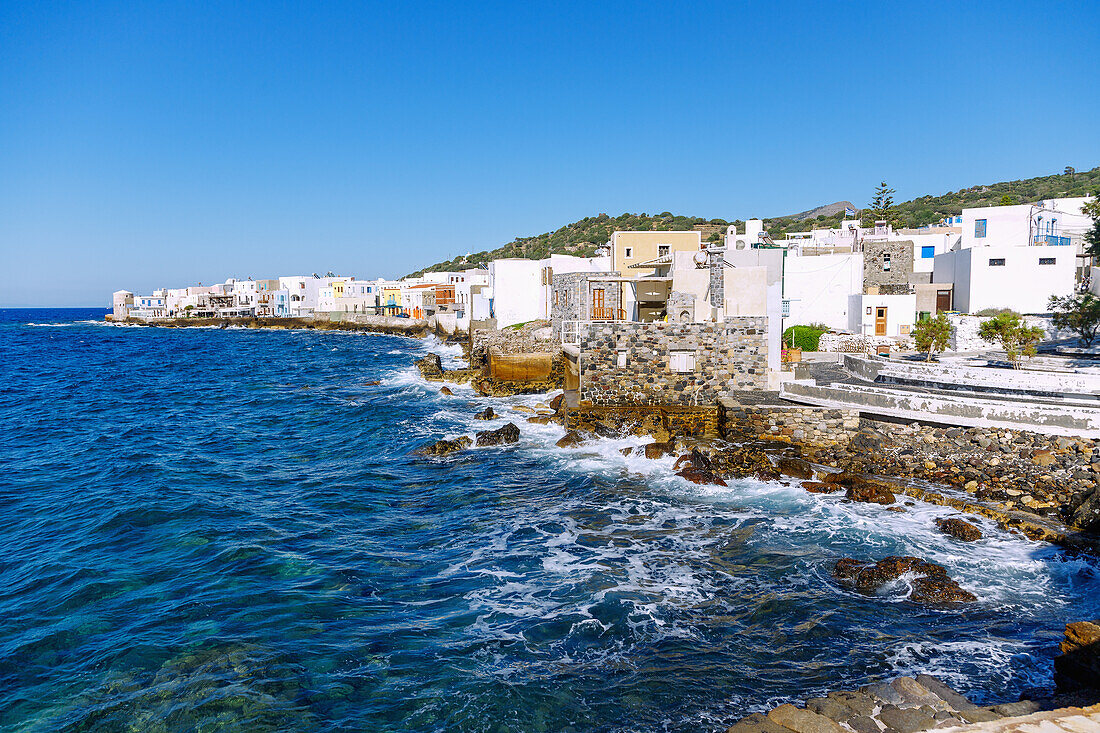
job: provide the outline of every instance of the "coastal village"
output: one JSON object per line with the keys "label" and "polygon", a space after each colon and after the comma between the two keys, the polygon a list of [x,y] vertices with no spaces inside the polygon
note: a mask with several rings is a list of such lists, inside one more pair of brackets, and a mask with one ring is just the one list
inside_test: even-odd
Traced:
{"label": "coastal village", "polygon": [[[161,289],[148,294],[114,292],[110,321],[137,324],[349,329],[417,336],[432,334],[464,345],[469,366],[448,370],[437,355],[418,362],[423,378],[444,385],[467,384],[485,396],[548,395],[524,420],[562,425],[561,448],[575,448],[613,435],[649,436],[653,441],[634,450],[649,458],[676,457],[674,470],[689,482],[710,485],[746,478],[799,483],[807,492],[832,493],[901,513],[916,500],[953,507],[958,515],[938,522],[938,530],[964,543],[983,536],[969,516],[986,516],[1010,531],[1092,553],[1100,548],[1100,350],[1079,329],[1052,315],[1051,301],[1100,295],[1100,272],[1084,240],[1093,220],[1083,209],[1090,198],[1060,198],[1021,204],[967,209],[932,226],[897,230],[885,220],[865,221],[850,209],[838,227],[770,237],[759,218],[715,232],[705,224],[686,231],[615,231],[592,258],[557,254],[541,259],[498,259],[481,268],[431,272],[395,281],[335,275],[288,276]],[[1073,707],[1096,701],[1086,690],[1100,683],[1100,624],[1084,619],[1069,623],[1056,665],[1060,697],[978,708],[932,677],[910,678],[750,716],[730,729],[741,733],[917,731],[975,725],[984,730],[1044,730],[1073,717],[1096,727],[1100,712]],[[910,580],[910,601],[934,606],[965,604],[976,600],[938,565],[917,557],[860,557],[837,561],[833,580],[870,596],[901,577]],[[426,444],[417,453],[430,460],[476,447],[515,443],[520,435],[519,418],[499,428]],[[1006,312],[1025,339],[1017,346],[989,334]],[[945,325],[936,347],[919,348],[916,337],[930,321]]]}

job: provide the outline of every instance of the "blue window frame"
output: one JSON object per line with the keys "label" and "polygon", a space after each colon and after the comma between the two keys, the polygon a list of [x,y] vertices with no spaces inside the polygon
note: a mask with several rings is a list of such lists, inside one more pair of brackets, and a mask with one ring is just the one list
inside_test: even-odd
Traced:
{"label": "blue window frame", "polygon": [[975,222],[975,232],[974,234],[975,238],[985,238],[987,229],[987,219],[977,219]]}
{"label": "blue window frame", "polygon": [[933,258],[935,253],[935,247],[931,245],[921,246],[921,258],[924,259]]}

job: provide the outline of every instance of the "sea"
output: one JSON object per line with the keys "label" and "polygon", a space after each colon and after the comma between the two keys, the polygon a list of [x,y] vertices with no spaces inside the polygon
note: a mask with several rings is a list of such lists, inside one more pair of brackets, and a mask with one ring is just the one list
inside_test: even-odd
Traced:
{"label": "sea", "polygon": [[[1052,689],[1055,651],[1066,622],[1100,616],[1098,562],[1006,531],[978,518],[985,539],[966,545],[936,532],[932,521],[953,511],[913,501],[904,514],[804,491],[794,482],[733,481],[726,487],[692,485],[672,474],[672,458],[652,461],[620,452],[648,441],[634,436],[559,450],[562,428],[525,421],[546,395],[489,400],[458,384],[450,397],[419,377],[414,361],[434,351],[450,366],[462,365],[460,348],[434,340],[330,331],[128,327],[105,324],[102,310],[0,310],[0,731],[718,731],[752,711],[902,675],[934,674],[978,702],[1001,702]],[[876,559],[902,553],[941,563],[978,601],[958,608],[928,608],[909,602],[904,580],[869,598],[839,586],[829,573],[838,558]],[[434,459],[411,455],[424,443],[507,424],[519,425],[521,441]],[[499,415],[487,423],[472,417],[489,404]]]}

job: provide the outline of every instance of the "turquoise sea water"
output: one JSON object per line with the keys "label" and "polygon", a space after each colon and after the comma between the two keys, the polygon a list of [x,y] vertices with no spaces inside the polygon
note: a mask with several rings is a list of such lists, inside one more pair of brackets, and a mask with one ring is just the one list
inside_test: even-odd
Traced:
{"label": "turquoise sea water", "polygon": [[[0,457],[0,730],[267,731],[707,731],[777,703],[903,674],[935,673],[978,700],[1004,700],[1051,684],[1053,650],[1066,621],[1100,615],[1097,563],[984,526],[988,539],[967,546],[935,533],[931,520],[949,511],[917,504],[904,515],[808,493],[793,485],[740,482],[723,489],[692,486],[670,475],[671,462],[620,456],[619,448],[646,442],[635,437],[570,451],[553,447],[561,428],[528,424],[514,406],[536,404],[541,396],[489,402],[461,386],[448,398],[417,376],[413,361],[433,349],[453,363],[460,352],[435,342],[363,334],[106,326],[101,311],[7,311],[0,311]],[[828,571],[838,557],[876,558],[904,552],[942,563],[980,601],[957,610],[932,610],[907,603],[903,583],[880,598],[864,598],[837,587]],[[412,459],[410,450],[428,440],[486,428],[471,417],[487,404],[522,428],[521,443],[438,459]]]}

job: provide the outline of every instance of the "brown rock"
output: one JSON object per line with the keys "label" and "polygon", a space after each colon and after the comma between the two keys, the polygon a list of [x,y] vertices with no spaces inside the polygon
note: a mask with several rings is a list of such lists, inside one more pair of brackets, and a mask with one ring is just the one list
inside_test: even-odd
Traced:
{"label": "brown rock", "polygon": [[891,556],[873,564],[865,563],[849,558],[844,558],[836,563],[833,573],[836,578],[851,585],[859,592],[869,595],[875,593],[882,585],[908,572],[920,576],[913,581],[910,601],[931,604],[949,604],[973,601],[977,598],[949,578],[944,567],[912,556]]}
{"label": "brown rock", "polygon": [[644,446],[645,457],[652,460],[661,458],[674,452],[675,447],[669,443],[660,443],[654,442]]}
{"label": "brown rock", "polygon": [[726,733],[790,733],[790,730],[773,722],[763,714],[755,713],[750,715],[728,728]]}
{"label": "brown rock", "polygon": [[849,485],[846,491],[846,498],[853,501],[872,503],[887,505],[895,503],[896,497],[889,488],[882,484],[870,482],[865,482],[855,485]]}
{"label": "brown rock", "polygon": [[449,387],[445,386],[440,389],[440,394],[451,396],[453,396],[453,392]]}
{"label": "brown rock", "polygon": [[379,381],[369,381],[363,383],[363,386],[378,386],[382,383]]}
{"label": "brown rock", "polygon": [[513,423],[508,423],[497,430],[478,432],[476,435],[476,445],[480,447],[515,443],[519,441],[520,432],[517,426]]}
{"label": "brown rock", "polygon": [[549,408],[555,412],[559,412],[562,408],[564,395],[563,394],[559,394],[551,400],[549,404]]}
{"label": "brown rock", "polygon": [[540,424],[549,424],[552,420],[553,416],[549,415],[538,415],[527,418],[527,423]]}
{"label": "brown rock", "polygon": [[801,484],[806,491],[813,493],[834,493],[843,489],[843,487],[838,484],[834,484],[812,481],[808,481]]}
{"label": "brown rock", "polygon": [[962,541],[974,541],[982,538],[982,533],[977,527],[968,522],[956,517],[949,518],[936,518],[935,523],[940,532],[956,538]]}
{"label": "brown rock", "polygon": [[674,466],[674,470],[683,466],[676,474],[695,484],[727,486],[726,482],[715,472],[713,462],[697,449],[693,449],[690,453],[680,457]]}
{"label": "brown rock", "polygon": [[574,447],[581,445],[587,441],[576,431],[569,431],[568,433],[556,442],[556,445],[563,448]]}
{"label": "brown rock", "polygon": [[475,419],[482,420],[490,420],[495,418],[496,416],[491,406],[488,406],[481,412],[475,415]]}
{"label": "brown rock", "polygon": [[462,436],[453,440],[440,440],[422,447],[414,451],[414,455],[423,456],[436,456],[445,455],[463,450],[471,445],[472,441],[468,436]]}
{"label": "brown rock", "polygon": [[790,457],[782,457],[777,460],[776,467],[780,474],[800,479],[812,479],[814,476],[813,466],[807,461],[803,459]]}
{"label": "brown rock", "polygon": [[798,708],[790,704],[784,704],[767,713],[768,719],[777,724],[797,733],[844,733],[843,729],[835,722],[826,717],[805,709]]}

